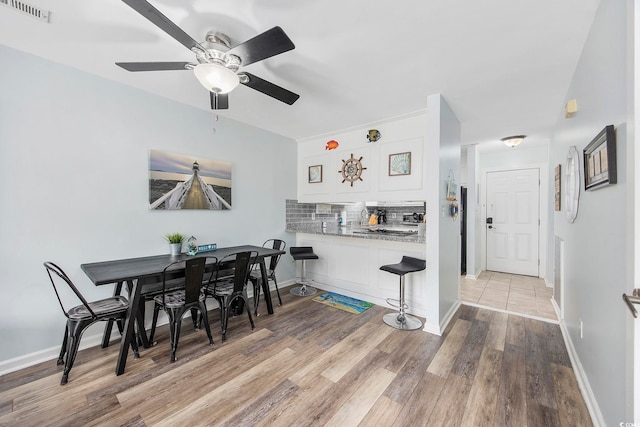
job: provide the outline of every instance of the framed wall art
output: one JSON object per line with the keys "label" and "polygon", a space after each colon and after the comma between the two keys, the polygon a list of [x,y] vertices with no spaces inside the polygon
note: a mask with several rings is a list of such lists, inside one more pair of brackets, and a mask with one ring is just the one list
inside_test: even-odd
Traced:
{"label": "framed wall art", "polygon": [[388,175],[391,176],[411,175],[411,152],[404,152],[402,153],[389,154],[389,166]]}
{"label": "framed wall art", "polygon": [[321,183],[323,179],[322,172],[322,165],[312,165],[314,166],[309,166],[308,171],[308,183]]}
{"label": "framed wall art", "polygon": [[583,151],[584,173],[584,180],[585,190],[592,190],[604,186],[617,183],[616,143],[615,136],[615,130],[613,125],[608,125],[589,143]]}
{"label": "framed wall art", "polygon": [[150,150],[149,157],[149,209],[154,210],[184,210],[191,209],[214,210],[231,210],[231,163],[201,157],[155,150]]}

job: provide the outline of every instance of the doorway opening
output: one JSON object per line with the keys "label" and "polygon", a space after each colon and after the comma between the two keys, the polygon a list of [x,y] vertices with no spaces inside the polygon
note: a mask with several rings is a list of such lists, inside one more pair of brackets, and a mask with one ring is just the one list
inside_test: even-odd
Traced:
{"label": "doorway opening", "polygon": [[486,173],[486,270],[511,274],[539,277],[540,191],[540,169],[536,168],[488,172]]}

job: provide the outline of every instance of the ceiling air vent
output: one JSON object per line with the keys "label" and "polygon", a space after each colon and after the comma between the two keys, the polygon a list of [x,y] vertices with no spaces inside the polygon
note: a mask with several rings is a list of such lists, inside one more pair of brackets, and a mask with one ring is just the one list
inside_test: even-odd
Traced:
{"label": "ceiling air vent", "polygon": [[49,23],[49,19],[50,11],[43,10],[22,1],[16,0],[0,0],[0,4],[2,4],[24,13],[29,15],[41,21]]}

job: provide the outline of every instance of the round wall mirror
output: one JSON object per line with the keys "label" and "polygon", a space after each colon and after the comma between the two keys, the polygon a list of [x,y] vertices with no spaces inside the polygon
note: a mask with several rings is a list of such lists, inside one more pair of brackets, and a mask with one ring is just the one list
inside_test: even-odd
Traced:
{"label": "round wall mirror", "polygon": [[564,186],[565,190],[565,212],[567,219],[572,224],[577,216],[580,190],[580,155],[576,147],[570,147],[566,162],[565,173],[565,182]]}

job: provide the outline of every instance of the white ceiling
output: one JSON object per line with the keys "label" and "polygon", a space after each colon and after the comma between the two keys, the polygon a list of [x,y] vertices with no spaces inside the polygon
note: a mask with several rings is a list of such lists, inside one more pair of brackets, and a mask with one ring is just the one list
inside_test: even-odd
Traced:
{"label": "white ceiling", "polygon": [[[245,67],[247,71],[301,95],[292,107],[241,85],[229,95],[230,109],[218,114],[298,140],[379,121],[425,109],[427,96],[441,92],[461,121],[463,143],[498,144],[497,139],[512,134],[527,134],[527,142],[547,141],[551,127],[562,115],[566,92],[600,0],[401,0],[396,2],[341,0],[191,0],[149,0],[151,4],[199,42],[209,30],[224,32],[237,44],[279,24],[296,45],[296,49]],[[114,62],[195,61],[192,53],[120,0],[24,0],[31,5],[51,11],[49,24],[0,4],[0,43],[100,76],[209,111],[209,96],[190,71],[128,72],[116,66]]]}

